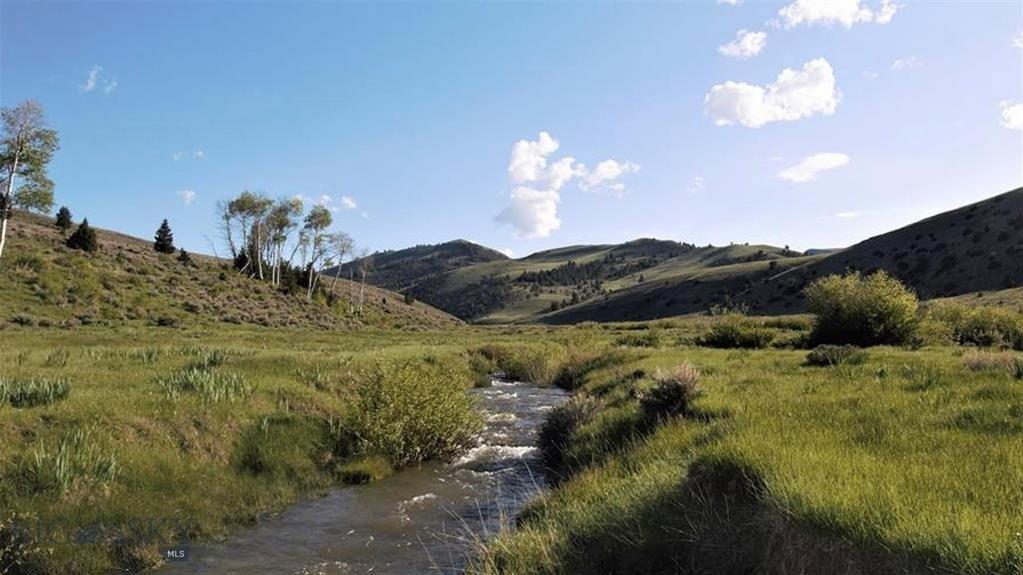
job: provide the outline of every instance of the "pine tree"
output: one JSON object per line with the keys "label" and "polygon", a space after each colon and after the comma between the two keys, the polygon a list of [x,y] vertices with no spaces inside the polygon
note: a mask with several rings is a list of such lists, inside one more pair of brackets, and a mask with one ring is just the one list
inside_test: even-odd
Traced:
{"label": "pine tree", "polygon": [[180,249],[180,252],[177,258],[179,262],[185,265],[192,265],[193,261],[187,251],[183,249]]}
{"label": "pine tree", "polygon": [[78,227],[74,233],[67,239],[66,244],[69,248],[82,250],[88,252],[96,252],[98,245],[95,231],[89,225],[87,219],[83,219],[82,223]]}
{"label": "pine tree", "polygon": [[173,244],[173,236],[168,222],[165,218],[155,234],[154,249],[158,252],[168,254],[172,253],[176,250]]}
{"label": "pine tree", "polygon": [[73,227],[72,215],[70,211],[66,206],[62,206],[58,211],[56,215],[56,219],[55,223],[57,228],[59,228],[64,234]]}

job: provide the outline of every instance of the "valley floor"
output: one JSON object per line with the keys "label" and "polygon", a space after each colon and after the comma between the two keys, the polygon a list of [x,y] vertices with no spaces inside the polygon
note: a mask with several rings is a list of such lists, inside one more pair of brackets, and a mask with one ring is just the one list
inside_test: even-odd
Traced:
{"label": "valley floor", "polygon": [[[156,564],[162,545],[181,538],[210,539],[336,484],[377,480],[403,465],[414,465],[391,432],[354,418],[354,405],[373,410],[381,420],[401,419],[434,439],[440,459],[460,446],[457,429],[471,427],[450,392],[473,385],[492,371],[573,389],[577,397],[550,422],[544,449],[562,480],[549,494],[528,507],[515,528],[479,545],[475,571],[486,573],[901,573],[906,572],[1023,573],[1023,457],[1023,383],[1005,369],[968,370],[960,347],[873,348],[864,362],[823,368],[806,365],[806,350],[781,348],[746,351],[701,348],[694,343],[711,317],[636,324],[488,328],[462,327],[433,332],[311,332],[233,326],[202,329],[139,328],[9,329],[0,332],[0,380],[8,384],[0,408],[0,571],[58,573],[136,570]],[[687,362],[699,370],[701,393],[684,417],[651,419],[641,404],[658,372]],[[401,400],[403,385],[415,393],[435,393],[444,417],[424,423]],[[429,371],[438,365],[457,387],[420,390],[401,374],[410,365]],[[375,383],[399,382],[367,404],[363,382],[381,364],[391,365]],[[14,406],[13,382],[66,382],[71,391],[21,392]],[[780,342],[800,335],[806,321],[772,323]],[[349,423],[378,439],[369,452],[345,434]]]}

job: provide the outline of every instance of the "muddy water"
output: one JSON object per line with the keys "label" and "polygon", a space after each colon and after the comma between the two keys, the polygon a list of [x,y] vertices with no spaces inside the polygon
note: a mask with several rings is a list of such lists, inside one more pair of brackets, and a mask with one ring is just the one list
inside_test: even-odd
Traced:
{"label": "muddy water", "polygon": [[492,387],[470,392],[477,395],[487,423],[478,445],[452,464],[429,464],[370,485],[338,489],[321,498],[300,503],[274,518],[216,544],[189,549],[189,561],[171,564],[158,572],[169,574],[254,574],[458,573],[464,565],[472,537],[485,537],[494,532],[542,487],[544,479],[536,458],[536,433],[547,412],[569,396],[559,389],[497,380]]}

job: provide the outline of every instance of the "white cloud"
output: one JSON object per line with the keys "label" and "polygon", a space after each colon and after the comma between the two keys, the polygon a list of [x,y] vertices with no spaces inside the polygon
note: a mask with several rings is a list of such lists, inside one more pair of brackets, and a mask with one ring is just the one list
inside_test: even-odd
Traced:
{"label": "white cloud", "polygon": [[371,219],[369,215],[366,211],[361,211],[359,216],[366,220],[370,220]]}
{"label": "white cloud", "polygon": [[185,189],[180,191],[176,192],[181,199],[185,206],[189,205],[194,201],[196,197],[196,193],[192,190]]}
{"label": "white cloud", "polygon": [[1021,31],[1012,38],[1012,45],[1017,48],[1023,48],[1023,31]]}
{"label": "white cloud", "polygon": [[1002,125],[1007,128],[1015,130],[1023,130],[1023,102],[1001,101],[999,105],[1001,109]]}
{"label": "white cloud", "polygon": [[841,153],[818,153],[805,158],[797,164],[777,173],[780,178],[797,183],[803,183],[815,180],[819,173],[841,167],[850,163],[850,157]]}
{"label": "white cloud", "polygon": [[190,156],[199,159],[205,159],[205,152],[201,149],[197,149],[192,151],[187,150],[181,151],[176,151],[171,154],[172,160],[176,162],[186,157]]}
{"label": "white cloud", "polygon": [[826,59],[818,58],[805,63],[801,70],[784,69],[773,83],[763,86],[731,81],[713,86],[705,98],[706,111],[718,126],[738,124],[755,128],[770,122],[781,121],[793,121],[818,114],[827,115],[833,114],[841,98],[832,68]]}
{"label": "white cloud", "polygon": [[719,4],[723,4],[735,6],[743,4],[743,0],[717,0],[718,5]]}
{"label": "white cloud", "polygon": [[613,159],[608,159],[597,164],[595,168],[584,175],[580,187],[588,191],[600,190],[605,188],[620,196],[625,190],[625,185],[616,181],[626,174],[638,172],[640,168],[637,164],[630,162],[619,162]]}
{"label": "white cloud", "polygon": [[351,196],[342,196],[340,203],[342,208],[348,210],[352,210],[358,207],[356,200]]}
{"label": "white cloud", "polygon": [[854,24],[872,22],[880,24],[888,24],[900,7],[889,0],[882,0],[875,10],[858,0],[796,0],[790,4],[780,9],[778,13],[781,17],[786,28],[791,28],[801,25],[817,25],[830,26],[838,24],[850,29]]}
{"label": "white cloud", "polygon": [[118,85],[118,81],[115,79],[110,81],[105,85],[104,90],[104,94],[109,94],[115,91]]}
{"label": "white cloud", "polygon": [[704,189],[704,184],[705,182],[703,176],[696,175],[691,178],[688,186],[687,191],[694,194],[702,192]]}
{"label": "white cloud", "polygon": [[495,217],[496,221],[513,226],[516,237],[527,238],[545,237],[562,226],[557,212],[561,199],[561,189],[573,180],[578,180],[580,188],[590,191],[607,191],[619,197],[626,191],[625,185],[619,181],[624,175],[638,171],[639,166],[631,162],[621,162],[611,159],[600,162],[592,172],[570,155],[551,162],[549,157],[561,148],[559,142],[547,132],[541,131],[535,141],[521,140],[513,145],[508,171],[510,179],[515,186],[509,195],[510,203]]}
{"label": "white cloud", "polygon": [[722,55],[739,59],[746,59],[758,54],[766,47],[767,39],[767,32],[755,32],[742,29],[737,32],[735,40],[719,47],[718,50]]}
{"label": "white cloud", "polygon": [[861,212],[855,211],[848,211],[844,212],[839,212],[834,214],[834,218],[845,219],[850,219],[859,217],[861,214]]}
{"label": "white cloud", "polygon": [[500,252],[510,258],[514,258],[514,251],[510,248],[505,247],[498,250]]}
{"label": "white cloud", "polygon": [[894,71],[898,71],[916,68],[922,66],[922,61],[915,56],[909,56],[909,57],[898,59],[892,63],[891,68]]}
{"label": "white cloud", "polygon": [[95,65],[89,72],[84,83],[78,86],[79,91],[84,92],[91,92],[96,88],[102,68],[101,66]]}

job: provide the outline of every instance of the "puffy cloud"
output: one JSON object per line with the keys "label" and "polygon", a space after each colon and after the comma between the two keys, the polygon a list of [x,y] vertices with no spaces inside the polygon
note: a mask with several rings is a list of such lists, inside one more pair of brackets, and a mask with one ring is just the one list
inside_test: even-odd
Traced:
{"label": "puffy cloud", "polygon": [[705,110],[719,126],[736,124],[756,128],[770,122],[781,121],[793,121],[819,114],[828,115],[833,114],[841,98],[832,67],[825,58],[818,58],[805,63],[801,70],[784,69],[773,83],[763,86],[731,81],[713,86],[705,98]]}
{"label": "puffy cloud", "polygon": [[787,29],[805,24],[809,26],[818,25],[830,26],[838,24],[850,29],[854,24],[872,22],[880,24],[888,24],[900,7],[889,0],[882,0],[875,10],[857,0],[795,0],[794,2],[780,9],[778,13]]}
{"label": "puffy cloud", "polygon": [[560,201],[560,195],[558,191],[550,190],[537,190],[527,187],[517,187],[511,193],[509,205],[497,215],[496,220],[514,227],[518,237],[526,238],[547,237],[551,232],[560,228],[561,222],[557,215],[557,208]]}
{"label": "puffy cloud", "polygon": [[850,163],[850,157],[841,153],[818,153],[805,158],[797,164],[777,173],[780,178],[797,183],[804,183],[814,180],[819,173],[841,167]]}
{"label": "puffy cloud", "polygon": [[181,199],[185,206],[189,205],[196,199],[196,193],[192,190],[187,189],[176,192]]}
{"label": "puffy cloud", "polygon": [[1023,31],[1021,31],[1012,38],[1012,45],[1017,48],[1023,48]]}
{"label": "puffy cloud", "polygon": [[596,191],[607,190],[620,197],[625,191],[625,185],[619,181],[624,175],[638,171],[639,166],[631,162],[621,162],[611,159],[600,162],[592,171],[569,155],[553,161],[549,157],[561,148],[559,142],[547,132],[541,131],[535,141],[521,140],[513,145],[508,171],[509,177],[515,186],[509,196],[510,203],[495,217],[496,221],[510,225],[517,237],[526,238],[545,237],[562,226],[557,212],[561,199],[561,189],[573,180],[579,181],[579,186],[585,190]]}
{"label": "puffy cloud", "polygon": [[102,70],[102,66],[95,65],[89,72],[84,83],[78,86],[80,92],[90,92],[94,90],[98,83],[99,75]]}
{"label": "puffy cloud", "polygon": [[920,67],[924,63],[915,56],[909,56],[909,57],[898,59],[892,63],[891,68],[894,71],[900,71]]}
{"label": "puffy cloud", "polygon": [[1019,130],[1023,130],[1023,102],[1004,101],[999,103],[1001,109],[1002,125],[1008,129]]}
{"label": "puffy cloud", "polygon": [[844,212],[839,212],[834,214],[834,217],[840,219],[850,219],[859,217],[861,214],[861,212],[855,211],[848,211]]}
{"label": "puffy cloud", "polygon": [[352,210],[358,207],[356,200],[351,196],[346,195],[341,197],[340,203],[342,208],[348,210]]}
{"label": "puffy cloud", "polygon": [[742,29],[737,32],[736,39],[719,47],[718,52],[726,56],[741,59],[746,59],[758,54],[766,47],[767,37],[767,32],[755,32]]}

